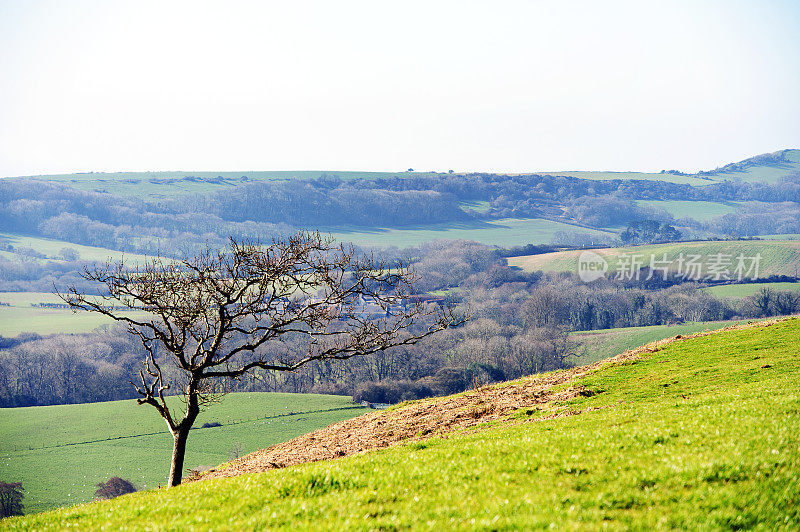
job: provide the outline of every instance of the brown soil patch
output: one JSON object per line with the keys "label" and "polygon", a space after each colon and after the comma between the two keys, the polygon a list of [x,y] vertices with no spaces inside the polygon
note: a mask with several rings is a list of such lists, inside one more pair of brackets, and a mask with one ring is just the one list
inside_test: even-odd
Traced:
{"label": "brown soil patch", "polygon": [[[226,464],[224,469],[212,469],[190,480],[207,479],[234,476],[310,462],[333,459],[393,445],[404,441],[425,439],[464,429],[478,430],[480,425],[508,418],[508,415],[520,409],[549,408],[547,404],[560,402],[591,392],[578,385],[569,386],[570,382],[605,365],[622,363],[638,359],[640,354],[656,352],[672,342],[753,326],[764,327],[781,320],[731,326],[719,330],[666,339],[646,345],[594,364],[484,387],[457,395],[414,402],[395,409],[373,412],[323,428],[295,439],[260,450]],[[550,414],[536,419],[548,419],[581,413],[574,411],[555,411]]]}

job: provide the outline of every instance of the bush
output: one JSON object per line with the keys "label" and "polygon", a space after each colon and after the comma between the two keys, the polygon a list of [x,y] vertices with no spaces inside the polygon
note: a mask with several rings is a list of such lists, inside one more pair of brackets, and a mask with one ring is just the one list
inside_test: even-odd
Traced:
{"label": "bush", "polygon": [[24,496],[24,489],[21,482],[12,483],[8,483],[0,481],[0,518],[18,515],[23,515],[23,509],[22,500]]}
{"label": "bush", "polygon": [[368,382],[359,384],[353,397],[354,402],[386,403],[393,404],[402,401],[419,399],[434,396],[435,394],[431,388],[423,382],[417,381],[399,380],[401,381],[395,381]]}
{"label": "bush", "polygon": [[136,492],[137,488],[130,481],[117,477],[112,477],[106,482],[97,483],[98,488],[94,495],[98,499],[111,499],[126,494]]}
{"label": "bush", "polygon": [[206,422],[200,427],[203,428],[210,428],[223,426],[218,422]]}

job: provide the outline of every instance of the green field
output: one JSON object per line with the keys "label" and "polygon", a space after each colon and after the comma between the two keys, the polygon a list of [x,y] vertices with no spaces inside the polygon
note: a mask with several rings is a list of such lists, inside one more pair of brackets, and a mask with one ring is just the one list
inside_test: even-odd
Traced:
{"label": "green field", "polygon": [[[89,332],[101,326],[112,324],[113,320],[99,314],[81,311],[73,313],[70,309],[53,309],[33,307],[32,303],[63,303],[56,294],[50,293],[28,292],[0,292],[0,302],[10,305],[0,305],[0,335],[7,337],[15,336],[23,332],[31,332],[43,335],[62,333],[82,333]],[[139,316],[143,313],[131,313],[132,316]]]}
{"label": "green field", "polygon": [[576,355],[569,360],[578,365],[587,364],[610,357],[623,352],[649,343],[678,335],[687,335],[705,331],[720,329],[737,322],[733,321],[717,321],[713,322],[696,322],[677,325],[664,325],[608,329],[587,331],[577,331],[569,333],[569,350]]}
{"label": "green field", "polygon": [[[7,233],[0,233],[0,247],[4,248],[9,245],[15,248],[30,248],[39,253],[43,254],[47,260],[63,260],[60,253],[63,248],[70,248],[78,252],[79,260],[104,262],[110,258],[115,261],[124,257],[128,261],[144,261],[146,256],[132,253],[128,253],[99,247],[81,245],[59,240],[18,235]],[[0,251],[0,256],[13,260],[21,258],[15,252]]]}
{"label": "green field", "polygon": [[[799,529],[800,523],[800,359],[797,355],[800,320],[794,319],[766,327],[758,326],[675,342],[631,362],[607,365],[576,380],[585,392],[543,411],[525,410],[508,420],[436,438],[339,459],[231,478],[187,484],[171,490],[140,492],[111,501],[74,507],[4,522],[8,529],[59,529],[67,524],[83,528],[234,529],[338,530],[419,529],[642,529]],[[384,412],[388,423],[401,410]]]}
{"label": "green field", "polygon": [[763,286],[778,291],[785,291],[787,290],[800,292],[800,282],[790,283],[792,282],[785,282],[783,283],[758,283],[736,284],[722,285],[703,288],[702,290],[719,298],[734,298],[741,299],[752,295],[758,292]]}
{"label": "green field", "polygon": [[[0,409],[0,481],[22,481],[26,491],[25,504],[26,512],[34,512],[92,500],[97,483],[116,475],[128,479],[141,488],[152,488],[164,483],[169,470],[172,440],[163,421],[151,407],[131,400],[89,404]],[[353,404],[349,397],[307,394],[236,393],[225,397],[221,404],[214,405],[197,420],[196,428],[209,421],[219,421],[223,426],[192,431],[187,446],[186,467],[213,466],[229,459],[232,450],[238,443],[245,454],[363,413],[368,409]],[[176,398],[174,408],[180,407]]]}
{"label": "green field", "polygon": [[[638,261],[640,266],[649,266],[652,258],[656,261],[663,261],[665,255],[671,271],[677,271],[681,253],[687,261],[690,255],[701,256],[699,262],[703,265],[699,276],[704,279],[709,273],[708,266],[715,256],[721,254],[726,255],[732,262],[727,268],[731,279],[736,279],[735,269],[737,265],[737,257],[741,255],[747,258],[754,258],[760,254],[758,275],[753,271],[742,278],[761,278],[773,275],[795,275],[800,267],[800,241],[699,241],[599,249],[591,250],[608,262],[608,275],[614,275],[633,263],[634,258]],[[572,250],[545,254],[508,258],[508,264],[529,271],[565,271],[578,272],[579,258],[584,251]],[[746,269],[753,265],[754,260],[747,260],[744,264]]]}
{"label": "green field", "polygon": [[613,233],[581,227],[544,219],[527,219],[505,218],[489,221],[458,222],[435,224],[427,224],[423,226],[403,228],[380,228],[373,230],[354,229],[346,230],[339,228],[321,229],[321,231],[330,232],[337,241],[351,242],[364,246],[396,246],[401,248],[411,246],[438,239],[463,239],[474,240],[488,245],[509,246],[549,243],[557,232],[577,232],[590,234],[606,239]]}
{"label": "green field", "polygon": [[107,172],[47,175],[31,176],[41,180],[65,183],[76,189],[111,193],[115,195],[139,197],[145,199],[159,199],[188,194],[205,194],[244,184],[261,181],[282,181],[296,179],[316,179],[324,175],[334,175],[344,180],[359,179],[401,178],[419,176],[439,175],[434,172],[369,172],[347,171],[157,171],[155,172]]}
{"label": "green field", "polygon": [[700,221],[708,221],[717,217],[736,212],[740,204],[733,202],[726,203],[702,201],[652,200],[641,200],[636,203],[664,210],[670,214],[676,219],[687,218],[691,218]]}

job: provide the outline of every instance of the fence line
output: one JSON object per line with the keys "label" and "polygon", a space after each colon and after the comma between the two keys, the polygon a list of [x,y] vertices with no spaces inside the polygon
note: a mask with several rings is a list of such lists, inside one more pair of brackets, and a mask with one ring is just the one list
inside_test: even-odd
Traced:
{"label": "fence line", "polygon": [[[30,445],[8,449],[2,449],[0,452],[16,452],[32,450],[49,449],[97,443],[164,434],[170,434],[165,430],[162,431],[129,435],[125,435],[77,442],[59,443],[52,445],[46,445],[36,446]],[[232,420],[217,427],[192,427],[192,430],[205,430],[213,428],[220,428],[228,426],[254,422],[259,420],[276,419],[301,415],[355,409],[362,409],[363,407],[359,405],[349,406],[300,412],[291,412],[269,416],[258,417],[251,419],[246,419]]]}

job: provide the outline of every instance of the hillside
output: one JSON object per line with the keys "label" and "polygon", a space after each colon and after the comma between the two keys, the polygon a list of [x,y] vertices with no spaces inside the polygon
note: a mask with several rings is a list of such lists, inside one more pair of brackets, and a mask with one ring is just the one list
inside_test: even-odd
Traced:
{"label": "hillside", "polygon": [[[0,409],[0,480],[22,481],[26,490],[25,507],[28,513],[91,501],[98,482],[116,475],[130,480],[140,488],[151,488],[164,483],[168,472],[172,441],[164,422],[151,407],[137,405],[135,399],[96,403]],[[186,467],[211,466],[230,458],[231,452],[248,453],[268,444],[281,442],[319,428],[366,412],[366,408],[352,403],[350,397],[312,394],[272,393],[251,393],[232,393],[202,414],[188,441]],[[169,398],[171,408],[181,408],[178,398]],[[206,422],[216,422],[221,426],[201,428]]]}
{"label": "hillside", "polygon": [[[753,324],[654,344],[587,367],[531,377],[446,398],[418,402],[344,422],[220,467],[205,480],[167,491],[148,491],[101,503],[73,507],[3,522],[8,529],[61,528],[67,523],[84,528],[154,527],[166,529],[189,528],[351,529],[406,528],[417,529],[598,528],[797,528],[800,524],[800,415],[800,360],[795,349],[800,336],[800,318]],[[289,467],[283,465],[336,456],[343,458]]]}
{"label": "hillside", "polygon": [[[677,272],[680,255],[687,259],[693,255],[700,257],[699,262],[704,266],[700,277],[705,277],[708,272],[708,265],[715,255],[722,254],[732,261],[727,267],[732,279],[736,277],[733,273],[737,263],[736,258],[740,255],[750,259],[760,254],[758,278],[779,275],[796,276],[800,263],[800,241],[795,240],[777,241],[762,241],[712,241],[682,242],[613,248],[594,249],[593,252],[601,256],[608,264],[608,276],[620,271],[621,261],[630,264],[633,257],[638,257],[638,266],[650,266],[651,256],[657,261],[664,261],[664,254],[672,272]],[[526,271],[563,271],[578,272],[579,259],[583,251],[579,250],[564,251],[508,258],[508,265],[521,268]],[[748,269],[752,262],[748,260],[744,266]]]}

